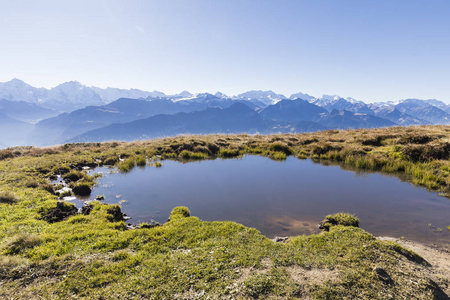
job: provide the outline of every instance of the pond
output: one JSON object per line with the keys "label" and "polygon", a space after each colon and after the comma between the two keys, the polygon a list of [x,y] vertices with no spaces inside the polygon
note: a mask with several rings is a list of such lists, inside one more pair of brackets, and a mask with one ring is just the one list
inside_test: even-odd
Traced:
{"label": "pond", "polygon": [[125,213],[132,218],[129,222],[136,223],[154,221],[164,223],[175,206],[188,206],[192,215],[206,221],[230,220],[255,228],[268,237],[318,233],[317,225],[326,215],[338,212],[349,212],[357,215],[361,219],[360,227],[377,236],[403,237],[423,243],[449,247],[450,233],[447,228],[450,223],[450,200],[435,193],[414,186],[397,178],[377,173],[364,173],[345,170],[338,166],[325,166],[309,160],[301,160],[291,157],[284,161],[274,161],[265,157],[253,156],[245,156],[239,159],[222,159],[198,161],[186,163],[165,160],[161,168],[149,167],[141,168],[137,167],[127,174],[113,173],[108,168],[97,168],[94,172],[101,172],[105,176],[98,180],[98,185],[93,189],[91,199],[98,195],[104,195],[106,203],[121,203]]}

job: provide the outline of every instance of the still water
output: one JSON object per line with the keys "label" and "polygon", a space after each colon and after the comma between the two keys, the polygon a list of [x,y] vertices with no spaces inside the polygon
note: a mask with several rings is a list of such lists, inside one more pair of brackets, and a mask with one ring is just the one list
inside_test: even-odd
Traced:
{"label": "still water", "polygon": [[161,223],[166,221],[172,209],[177,206],[188,206],[192,215],[206,221],[223,220],[231,220],[257,229],[268,237],[318,233],[317,224],[328,214],[339,212],[349,212],[357,215],[361,221],[360,226],[375,235],[403,237],[424,243],[450,247],[450,233],[447,228],[450,223],[450,199],[429,192],[425,189],[416,187],[397,178],[375,173],[359,173],[344,170],[337,166],[325,166],[309,160],[299,160],[290,156],[286,161],[280,162],[257,156],[246,156],[240,159],[211,160],[183,163],[172,161],[164,161],[161,168],[150,167],[136,168],[127,174],[113,173],[108,168],[97,168],[94,172],[101,172],[105,176],[98,180],[98,185],[93,189],[92,196],[104,195],[107,203],[122,203],[123,211],[132,218],[129,222],[136,223],[154,220]]}

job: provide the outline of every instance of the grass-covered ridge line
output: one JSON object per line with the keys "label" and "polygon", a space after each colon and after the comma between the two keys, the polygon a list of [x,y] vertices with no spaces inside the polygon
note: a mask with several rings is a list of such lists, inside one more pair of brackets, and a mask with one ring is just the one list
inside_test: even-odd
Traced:
{"label": "grass-covered ridge line", "polygon": [[[292,237],[285,243],[274,243],[255,230],[232,222],[205,222],[191,216],[187,208],[175,208],[166,224],[129,230],[121,218],[119,207],[95,202],[81,214],[72,214],[70,204],[57,204],[56,188],[49,184],[49,179],[59,175],[69,179],[71,187],[83,186],[91,188],[96,180],[83,172],[83,166],[114,165],[124,173],[137,166],[161,166],[165,159],[191,160],[196,159],[238,157],[245,154],[265,155],[273,159],[284,159],[289,155],[339,162],[347,166],[408,175],[409,181],[449,195],[448,176],[450,172],[448,138],[449,126],[426,126],[421,127],[342,131],[328,131],[319,133],[263,136],[235,135],[188,136],[130,143],[115,142],[111,143],[73,144],[43,149],[24,147],[0,151],[0,298],[31,298],[137,298],[228,298],[315,298],[340,299],[345,296],[356,298],[385,299],[392,295],[402,298],[431,299],[440,292],[439,284],[416,270],[429,267],[420,257],[395,243],[379,241],[370,234],[356,227],[359,221],[353,216],[338,214],[323,220],[328,230],[318,235]],[[68,214],[60,220],[50,213],[58,207]]]}

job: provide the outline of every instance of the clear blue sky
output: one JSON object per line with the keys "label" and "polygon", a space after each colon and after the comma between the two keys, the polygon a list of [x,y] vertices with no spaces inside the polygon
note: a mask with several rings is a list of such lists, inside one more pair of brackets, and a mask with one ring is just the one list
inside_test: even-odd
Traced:
{"label": "clear blue sky", "polygon": [[214,0],[108,1],[20,1],[0,0],[0,83],[16,77],[36,86],[51,87],[65,81],[76,80],[89,86],[135,88],[173,93],[188,90],[192,92],[223,92],[231,95],[249,90],[271,90],[288,95],[300,91],[314,95],[335,94],[371,102],[409,98],[434,98],[450,102],[450,1],[381,0],[277,1]]}

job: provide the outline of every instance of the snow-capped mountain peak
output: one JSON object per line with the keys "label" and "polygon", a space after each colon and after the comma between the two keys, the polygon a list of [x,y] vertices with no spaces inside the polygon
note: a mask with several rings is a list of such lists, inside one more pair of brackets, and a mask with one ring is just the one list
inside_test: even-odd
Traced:
{"label": "snow-capped mountain peak", "polygon": [[276,94],[276,93],[270,90],[266,91],[257,90],[253,90],[238,95],[233,97],[234,100],[258,100],[262,102],[267,105],[269,105],[274,104],[283,99],[287,99],[284,95],[280,94]]}
{"label": "snow-capped mountain peak", "polygon": [[230,98],[228,96],[220,92],[216,92],[215,96],[218,98],[225,99],[226,98]]}
{"label": "snow-capped mountain peak", "polygon": [[345,98],[345,100],[353,104],[357,104],[364,103],[363,101],[357,100],[353,98],[349,97]]}
{"label": "snow-capped mountain peak", "polygon": [[170,97],[179,98],[189,98],[193,96],[194,95],[189,92],[185,90],[181,92],[181,93],[170,96]]}
{"label": "snow-capped mountain peak", "polygon": [[313,102],[317,99],[316,98],[308,94],[303,93],[299,92],[299,93],[292,94],[289,98],[290,99],[295,99],[299,98],[303,100],[307,100],[309,102]]}
{"label": "snow-capped mountain peak", "polygon": [[32,87],[23,81],[19,79],[15,78],[13,78],[13,79],[7,82],[3,83],[4,86],[18,87],[22,87],[26,86],[27,87]]}
{"label": "snow-capped mountain peak", "polygon": [[323,95],[318,99],[325,101],[336,101],[342,98],[343,97],[339,97],[341,96],[334,94],[336,95]]}
{"label": "snow-capped mountain peak", "polygon": [[61,84],[51,89],[52,90],[61,90],[69,93],[72,92],[84,89],[89,89],[89,88],[77,81],[70,81]]}
{"label": "snow-capped mountain peak", "polygon": [[338,95],[323,95],[315,101],[313,102],[316,104],[320,106],[332,105],[338,102],[347,102],[353,104],[364,104],[364,102],[350,97],[344,98]]}

